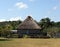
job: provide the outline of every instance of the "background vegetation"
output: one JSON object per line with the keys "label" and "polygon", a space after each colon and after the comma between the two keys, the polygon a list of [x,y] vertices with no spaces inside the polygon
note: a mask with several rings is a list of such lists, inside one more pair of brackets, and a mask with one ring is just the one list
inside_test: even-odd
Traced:
{"label": "background vegetation", "polygon": [[[35,21],[41,28],[41,31],[46,32],[50,35],[49,36],[53,37],[54,33],[59,32],[60,32],[60,22],[55,22],[50,20],[52,19],[49,18],[45,18],[41,19],[38,23],[35,19]],[[11,35],[10,29],[11,30],[16,30],[18,26],[22,21],[20,20],[16,21],[10,21],[0,22],[0,36],[3,37],[1,36],[8,37],[10,35]]]}

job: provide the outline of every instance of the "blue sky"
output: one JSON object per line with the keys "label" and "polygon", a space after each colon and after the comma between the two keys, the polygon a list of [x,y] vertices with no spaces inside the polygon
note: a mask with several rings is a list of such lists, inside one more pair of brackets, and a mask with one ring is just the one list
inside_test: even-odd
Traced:
{"label": "blue sky", "polygon": [[29,15],[31,15],[35,20],[39,21],[43,18],[48,17],[53,21],[60,21],[60,0],[0,0],[0,22],[3,21],[9,21],[10,20],[11,21],[21,19],[19,20],[23,20]]}

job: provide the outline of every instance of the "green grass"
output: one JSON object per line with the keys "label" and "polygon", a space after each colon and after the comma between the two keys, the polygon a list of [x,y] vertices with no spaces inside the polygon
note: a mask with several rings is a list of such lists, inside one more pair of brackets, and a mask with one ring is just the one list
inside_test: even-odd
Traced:
{"label": "green grass", "polygon": [[5,40],[1,41],[0,39],[0,47],[60,47],[60,39],[30,39],[28,38],[20,39],[14,38],[16,39],[12,39],[8,41],[7,40],[3,41]]}

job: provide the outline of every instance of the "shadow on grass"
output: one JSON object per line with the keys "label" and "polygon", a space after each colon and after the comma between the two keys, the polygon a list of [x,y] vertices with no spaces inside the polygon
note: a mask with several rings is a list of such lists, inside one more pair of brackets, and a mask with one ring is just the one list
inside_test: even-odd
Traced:
{"label": "shadow on grass", "polygon": [[0,41],[11,41],[11,39],[5,38],[1,38]]}

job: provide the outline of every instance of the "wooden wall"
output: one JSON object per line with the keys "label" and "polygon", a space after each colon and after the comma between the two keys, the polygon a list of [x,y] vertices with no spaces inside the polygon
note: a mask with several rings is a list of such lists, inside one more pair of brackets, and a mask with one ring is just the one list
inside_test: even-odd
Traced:
{"label": "wooden wall", "polygon": [[27,30],[22,29],[24,30],[19,30],[17,31],[18,33],[19,38],[20,37],[24,37],[22,36],[27,35],[33,37],[39,37],[43,35],[43,32],[39,30],[41,29],[33,29],[35,30],[31,29],[33,30],[28,29],[30,30],[25,29]]}

